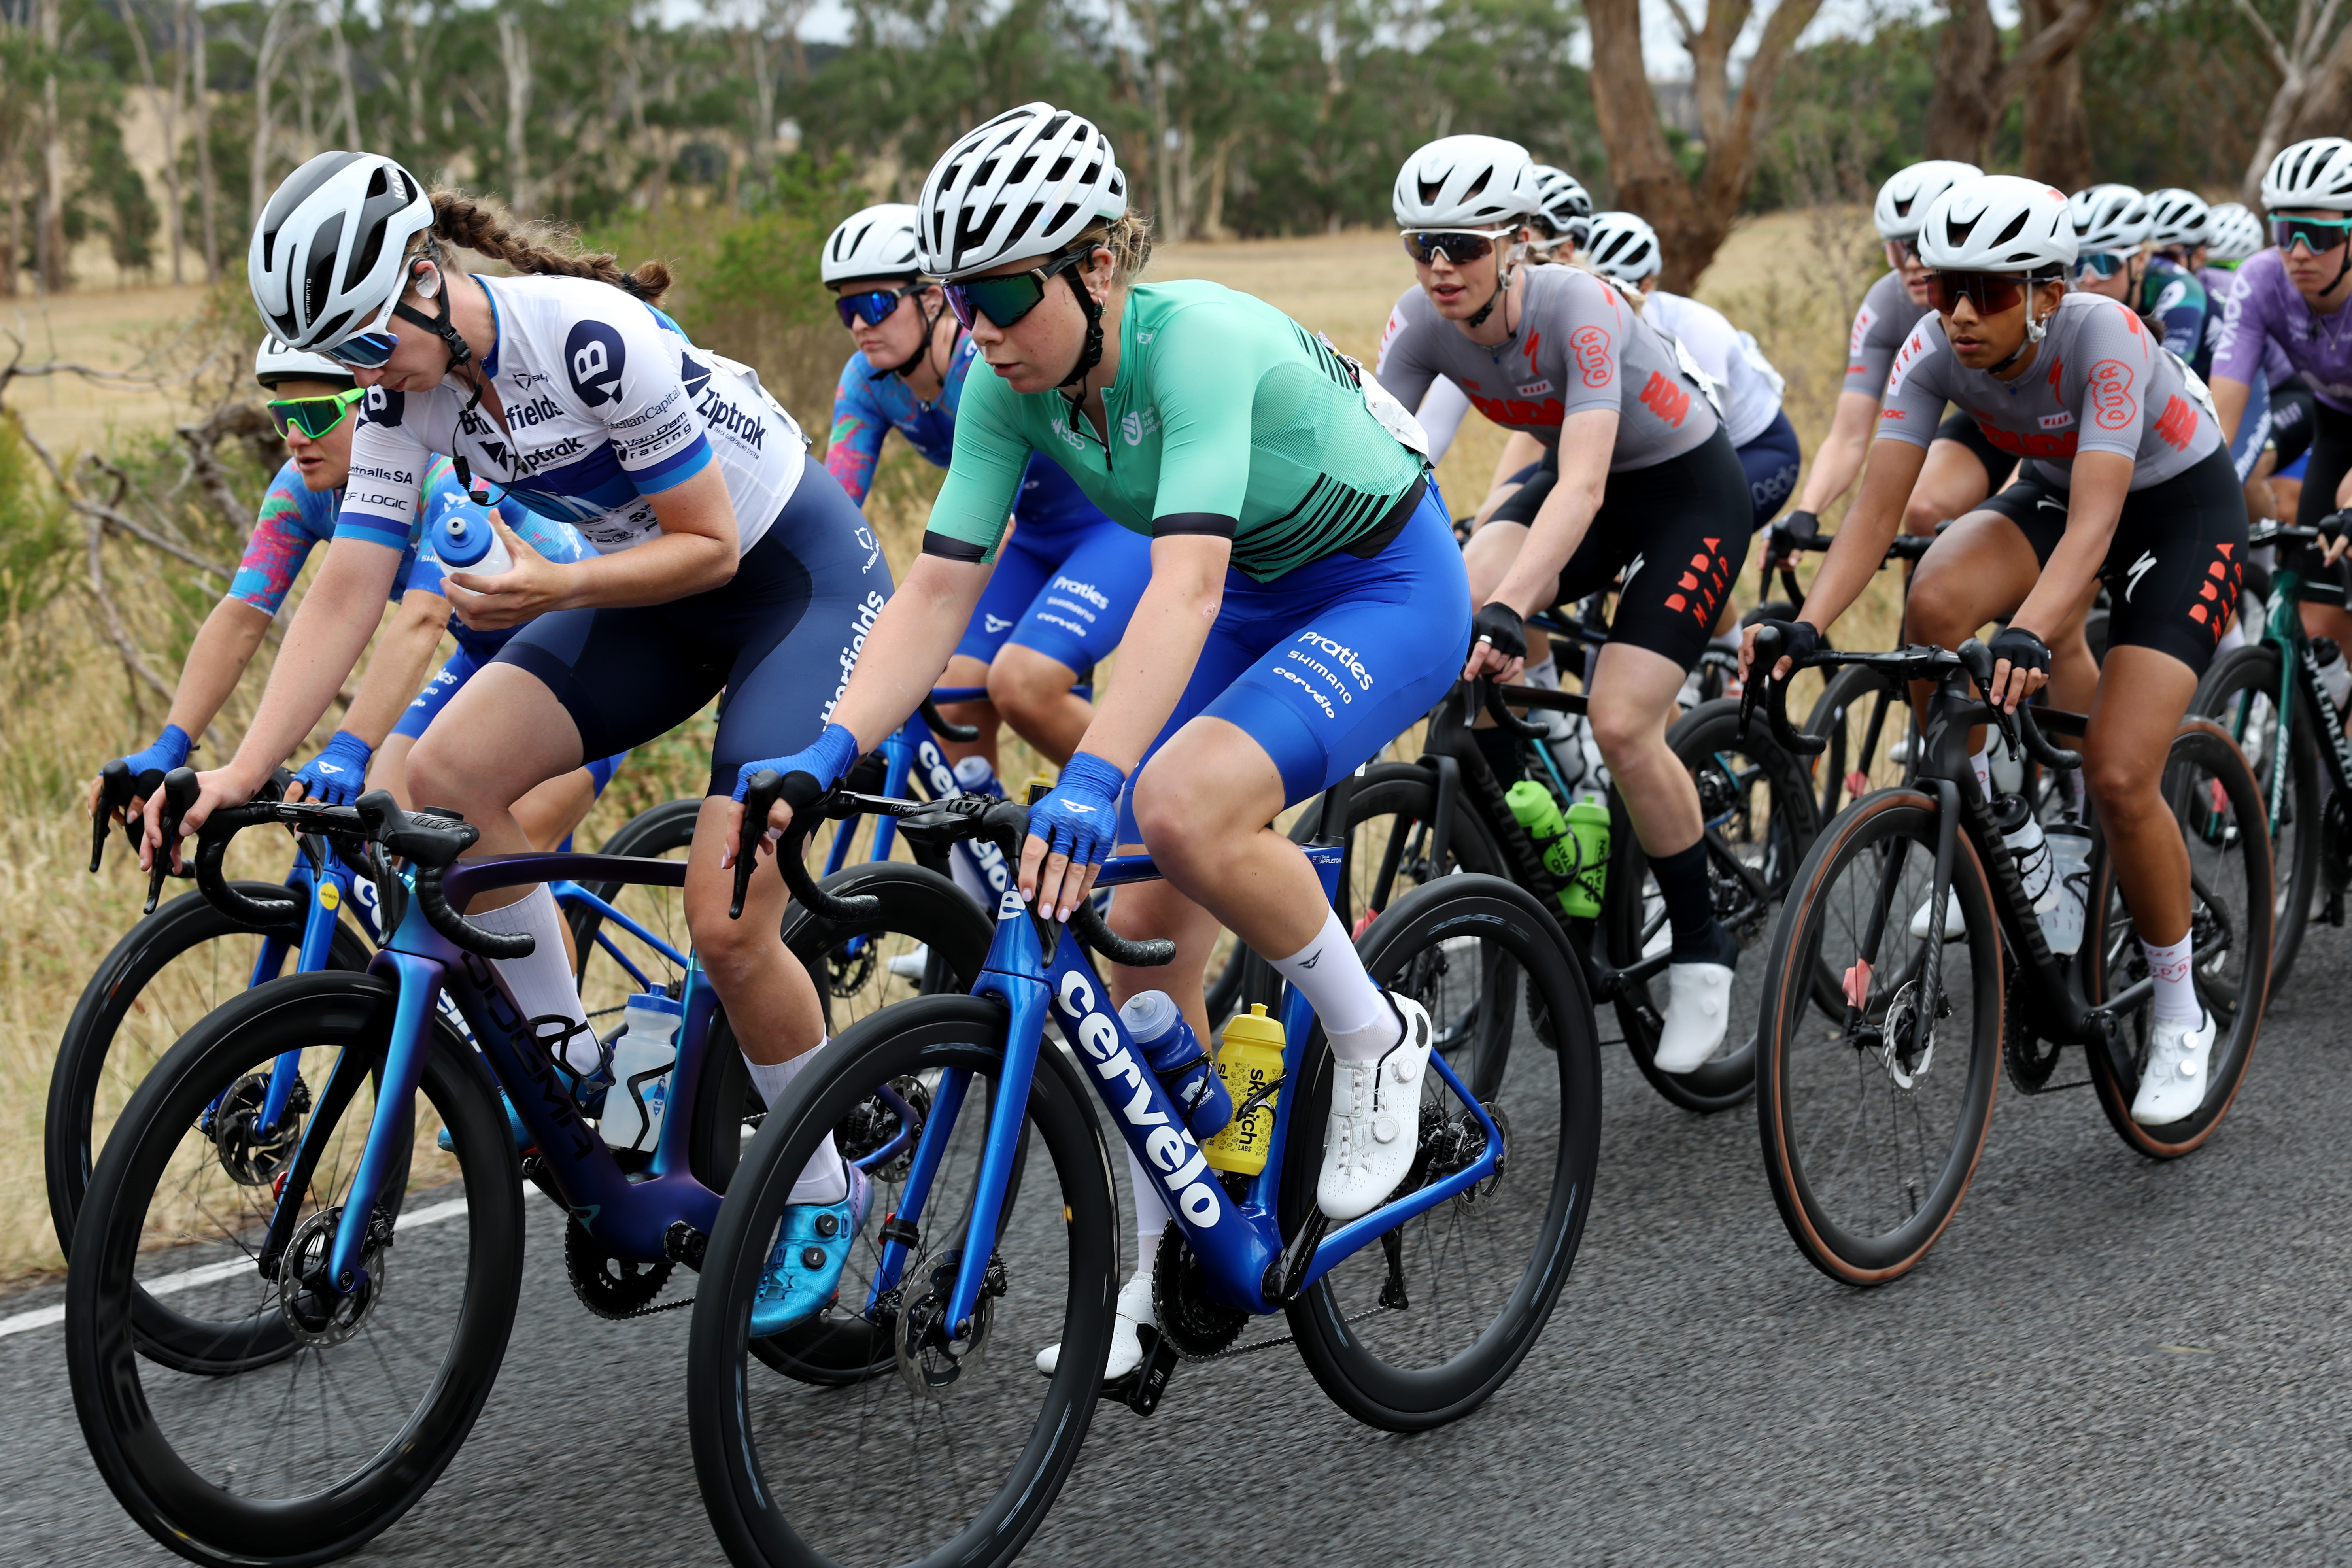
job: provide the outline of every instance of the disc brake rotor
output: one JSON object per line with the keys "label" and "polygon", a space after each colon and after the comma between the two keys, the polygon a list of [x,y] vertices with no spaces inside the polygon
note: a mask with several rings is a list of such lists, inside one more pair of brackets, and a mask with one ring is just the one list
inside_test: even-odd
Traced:
{"label": "disc brake rotor", "polygon": [[280,1261],[276,1283],[280,1314],[297,1342],[317,1349],[341,1344],[355,1335],[386,1286],[386,1253],[391,1238],[391,1222],[380,1210],[371,1226],[359,1264],[366,1278],[355,1291],[339,1294],[326,1289],[329,1261],[343,1210],[339,1206],[315,1212],[298,1226]]}
{"label": "disc brake rotor", "polygon": [[[1931,1069],[1936,1042],[1932,1022],[1920,1024],[1916,981],[1903,984],[1889,1003],[1882,1026],[1881,1058],[1891,1079],[1901,1089],[1908,1090]],[[1926,1039],[1915,1052],[1909,1045],[1916,1028],[1924,1030]]]}
{"label": "disc brake rotor", "polygon": [[299,1143],[302,1118],[311,1109],[312,1100],[306,1083],[297,1075],[283,1115],[275,1128],[264,1128],[259,1121],[268,1095],[269,1073],[251,1073],[238,1079],[206,1114],[202,1129],[214,1143],[221,1168],[239,1185],[258,1186],[271,1183],[290,1163]]}
{"label": "disc brake rotor", "polygon": [[908,1387],[918,1394],[937,1399],[946,1397],[968,1368],[979,1364],[989,1348],[995,1300],[1005,1293],[1009,1284],[1001,1260],[992,1260],[971,1320],[970,1331],[961,1340],[950,1339],[945,1316],[961,1265],[961,1252],[944,1253],[924,1277],[927,1286],[919,1295],[902,1297],[892,1338],[899,1372]]}

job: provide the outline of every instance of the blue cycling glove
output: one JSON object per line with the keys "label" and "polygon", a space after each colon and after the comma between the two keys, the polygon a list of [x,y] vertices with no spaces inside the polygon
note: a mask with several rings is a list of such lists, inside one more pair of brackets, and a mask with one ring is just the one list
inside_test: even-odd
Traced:
{"label": "blue cycling glove", "polygon": [[321,752],[296,773],[293,782],[301,784],[307,800],[331,805],[349,805],[363,790],[367,767],[373,750],[365,742],[346,731],[337,731]]}
{"label": "blue cycling glove", "polygon": [[807,748],[788,755],[748,763],[740,767],[731,799],[743,802],[754,774],[771,769],[784,776],[800,771],[814,777],[821,790],[829,789],[855,764],[861,753],[855,735],[843,725],[832,722]]}
{"label": "blue cycling glove", "polygon": [[127,755],[121,759],[134,783],[152,774],[159,777],[186,764],[192,751],[192,738],[177,725],[167,724],[155,742],[143,751]]}
{"label": "blue cycling glove", "polygon": [[1066,855],[1073,864],[1100,865],[1117,841],[1119,798],[1127,779],[1124,772],[1099,757],[1082,752],[1073,754],[1052,792],[1031,809],[1029,832],[1046,843],[1052,852]]}

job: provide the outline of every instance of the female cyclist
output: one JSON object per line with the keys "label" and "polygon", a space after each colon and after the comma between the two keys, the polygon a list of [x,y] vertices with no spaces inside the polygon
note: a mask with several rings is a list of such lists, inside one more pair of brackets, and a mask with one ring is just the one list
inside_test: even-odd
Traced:
{"label": "female cyclist", "polygon": [[1909,638],[1950,648],[1998,617],[1990,699],[2011,710],[2047,681],[2051,653],[2045,640],[2104,578],[2113,588],[2110,647],[2092,704],[2084,753],[2088,784],[2155,984],[2153,1047],[2131,1114],[2146,1125],[2177,1121],[2200,1104],[2214,1029],[2193,988],[2187,850],[2159,786],[2170,742],[2238,597],[2248,532],[2242,498],[2216,423],[2176,359],[2163,352],[2126,304],[2065,287],[2078,262],[2066,197],[2037,181],[1995,175],[1954,187],[1928,211],[1920,238],[1938,315],[1919,324],[1896,356],[1864,485],[1793,626],[1784,626],[1792,653],[1810,652],[1874,575],[1922,462],[1927,426],[1948,401],[1968,412],[1995,445],[2025,459],[2025,473],[1937,540],[1915,574],[1906,623]]}
{"label": "female cyclist", "polygon": [[[2296,522],[2305,526],[2352,501],[2352,315],[2345,308],[2352,289],[2352,141],[2326,136],[2299,142],[2281,151],[2263,175],[2262,193],[2273,247],[2241,264],[2225,307],[2223,334],[2214,355],[2212,386],[2223,429],[2234,436],[2270,349],[2275,347],[2315,400],[2306,469],[2296,507]],[[2352,646],[2352,617],[2342,607],[2305,602],[2301,611],[2306,629]],[[2316,568],[2315,552],[2298,550],[2302,570]],[[2341,556],[2340,544],[2326,557],[2331,563]],[[2273,419],[2282,410],[2282,400],[2273,398]]]}
{"label": "female cyclist", "polygon": [[[889,572],[841,489],[809,458],[798,429],[748,371],[698,348],[651,305],[668,281],[656,263],[625,275],[608,256],[579,255],[534,236],[492,206],[425,187],[388,157],[331,152],[294,171],[264,207],[249,252],[248,281],[264,319],[283,339],[348,363],[370,395],[354,440],[345,521],[405,520],[433,453],[576,525],[601,553],[566,565],[520,550],[509,573],[451,574],[474,626],[523,626],[453,700],[410,756],[414,792],[480,828],[477,855],[527,848],[511,808],[539,784],[675,729],[728,690],[685,889],[688,927],[764,1098],[773,1101],[824,1032],[814,984],[781,945],[782,881],[760,879],[740,921],[730,921],[722,826],[741,763],[807,742],[822,726],[889,590]],[[251,794],[332,698],[336,676],[373,627],[372,603],[398,564],[392,550],[339,538],[298,616],[253,724],[233,761],[209,774],[186,826]],[[544,885],[476,899],[477,923],[534,937],[535,952],[499,967],[550,1057],[582,1075],[604,1067],[566,965],[556,904]],[[764,1334],[815,1310],[834,1291],[866,1184],[827,1145],[802,1176],[788,1226],[828,1262],[779,1280],[762,1303]],[[470,276],[456,264],[459,247],[506,263],[517,277]]]}
{"label": "female cyclist", "polygon": [[[976,743],[942,742],[951,759],[977,753],[997,766],[997,715],[1057,766],[1066,762],[1092,717],[1092,707],[1070,689],[1117,647],[1150,572],[1150,542],[1108,520],[1057,465],[1040,457],[1024,476],[1004,555],[944,673],[947,685],[986,688],[989,701],[948,708],[944,716],[983,730]],[[959,406],[978,348],[945,305],[938,285],[920,278],[914,206],[887,204],[864,209],[837,226],[824,244],[820,273],[857,346],[840,374],[825,467],[856,503],[865,504],[883,441],[894,427],[931,464],[948,466]]]}
{"label": "female cyclist", "polygon": [[[292,350],[266,336],[256,353],[255,379],[274,395],[265,405],[286,442],[289,455],[267,489],[237,572],[191,646],[163,733],[148,748],[122,759],[146,795],[164,773],[185,764],[197,734],[210,725],[236,687],[314,546],[337,536],[340,506],[350,467],[353,405],[362,396],[350,370],[321,355]],[[378,638],[357,696],[330,743],[295,775],[295,796],[344,804],[361,793],[363,776],[407,801],[407,752],[448,691],[511,634],[472,631],[453,615],[427,539],[434,522],[453,513],[483,527],[486,512],[466,494],[446,461],[436,460],[425,472],[421,504],[397,543],[383,530],[368,534],[402,552],[389,594],[400,611]],[[607,758],[567,779],[552,781],[517,804],[517,815],[534,847],[550,848],[567,837],[609,779],[617,758]],[[586,552],[572,527],[509,501],[498,507],[500,522],[549,560],[574,561]],[[458,652],[418,690],[445,626],[458,639]],[[97,810],[103,784],[93,780],[90,808]]]}
{"label": "female cyclist", "polygon": [[2076,193],[2069,199],[2078,249],[2072,288],[2117,300],[2139,314],[2159,335],[2163,346],[2187,362],[2200,352],[2207,307],[2202,285],[2187,268],[2147,250],[2157,233],[2157,205],[2153,198],[2130,186],[2106,183]]}
{"label": "female cyclist", "polygon": [[[1852,323],[1844,379],[1828,436],[1815,452],[1811,469],[1784,525],[1801,538],[1818,531],[1817,514],[1844,495],[1862,472],[1894,356],[1929,309],[1926,268],[1916,254],[1920,223],[1930,205],[1955,183],[1981,174],[1973,164],[1933,159],[1901,170],[1880,187],[1873,216],[1890,270],[1868,289]],[[1932,533],[1939,521],[1958,516],[2008,482],[2015,460],[1984,441],[1974,422],[1956,413],[1938,425],[1915,492],[1906,504],[1904,527],[1912,533]]]}
{"label": "female cyclist", "polygon": [[1507,268],[1496,246],[1516,232],[1530,200],[1531,164],[1517,143],[1462,135],[1427,144],[1400,172],[1392,200],[1419,281],[1399,300],[1384,333],[1380,378],[1410,405],[1437,374],[1453,378],[1487,417],[1545,445],[1547,468],[1505,500],[1464,550],[1476,613],[1475,639],[1461,675],[1518,679],[1526,662],[1524,616],[1623,584],[1590,687],[1589,722],[1665,900],[1673,934],[1668,1006],[1654,1060],[1665,1072],[1691,1072],[1715,1054],[1725,1037],[1738,942],[1714,917],[1696,788],[1664,741],[1685,674],[1697,664],[1747,550],[1751,510],[1748,482],[1705,381],[1670,337],[1643,318],[1639,294],[1580,267]]}
{"label": "female cyclist", "polygon": [[[1173,966],[1111,977],[1115,996],[1163,985],[1206,1038],[1202,975],[1221,921],[1308,998],[1332,1047],[1336,1077],[1318,1201],[1338,1220],[1370,1212],[1403,1177],[1432,1031],[1420,1006],[1373,984],[1299,847],[1264,825],[1361,764],[1443,696],[1468,643],[1470,613],[1460,554],[1423,460],[1374,415],[1356,369],[1306,329],[1262,302],[1210,282],[1136,283],[1150,249],[1108,140],[1087,120],[1041,102],[1009,110],[961,138],[931,169],[920,196],[923,260],[990,366],[968,382],[949,473],[908,582],[882,616],[833,722],[814,745],[763,764],[828,785],[929,690],[988,584],[1022,477],[1039,453],[1064,468],[1108,515],[1150,540],[1151,573],[1129,626],[1114,700],[1102,703],[1054,791],[1034,808],[1019,872],[1023,896],[1066,921],[1114,843],[1140,841],[1167,879],[1124,889],[1115,909],[1121,930],[1176,940]],[[1143,1270],[1121,1290],[1108,1375],[1136,1364],[1136,1323],[1150,1321],[1150,1262],[1165,1218],[1147,1176],[1134,1181]]]}

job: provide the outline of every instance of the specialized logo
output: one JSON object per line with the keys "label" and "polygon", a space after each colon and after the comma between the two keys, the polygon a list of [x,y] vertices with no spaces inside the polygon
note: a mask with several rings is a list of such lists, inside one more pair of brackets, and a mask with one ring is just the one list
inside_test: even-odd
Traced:
{"label": "specialized logo", "polygon": [[619,401],[622,395],[621,381],[625,363],[625,349],[618,331],[602,322],[584,321],[575,323],[567,337],[564,354],[571,387],[583,403],[591,409]]}
{"label": "specialized logo", "polygon": [[2128,426],[2137,416],[2137,405],[2131,391],[2134,378],[2132,370],[2118,360],[2108,359],[2095,363],[2090,369],[2085,390],[2094,406],[2093,420],[2102,429],[2117,432]]}
{"label": "specialized logo", "polygon": [[1597,388],[1608,385],[1612,378],[1612,368],[1610,358],[1611,339],[1608,331],[1596,325],[1579,327],[1570,337],[1570,347],[1585,386]]}
{"label": "specialized logo", "polygon": [[1112,1102],[1129,1127],[1150,1130],[1143,1136],[1143,1161],[1172,1195],[1173,1206],[1196,1228],[1213,1227],[1223,1216],[1223,1201],[1197,1142],[1180,1121],[1153,1105],[1156,1097],[1165,1103],[1156,1077],[1139,1065],[1122,1039],[1118,1024],[1100,1007],[1093,988],[1082,973],[1065,973],[1055,993],[1064,1029],[1083,1056],[1107,1082],[1124,1080],[1134,1092],[1124,1106]]}
{"label": "specialized logo", "polygon": [[2157,563],[2157,559],[2152,552],[2144,552],[2138,559],[2127,569],[2126,602],[2131,602],[2141,581]]}

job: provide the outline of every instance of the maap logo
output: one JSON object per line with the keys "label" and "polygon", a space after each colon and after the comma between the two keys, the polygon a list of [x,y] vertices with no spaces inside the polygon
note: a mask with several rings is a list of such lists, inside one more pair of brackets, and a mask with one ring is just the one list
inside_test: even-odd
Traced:
{"label": "maap logo", "polygon": [[1099,1005],[1092,986],[1082,973],[1066,972],[1055,993],[1066,1027],[1099,1076],[1108,1081],[1124,1080],[1133,1093],[1124,1105],[1118,1105],[1116,1093],[1107,1096],[1131,1127],[1149,1129],[1144,1137],[1145,1162],[1172,1195],[1173,1205],[1194,1227],[1211,1227],[1222,1218],[1223,1200],[1202,1152],[1187,1128],[1152,1105],[1156,1081],[1122,1043],[1118,1026]]}

